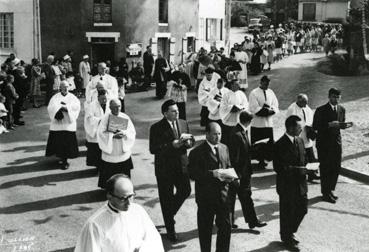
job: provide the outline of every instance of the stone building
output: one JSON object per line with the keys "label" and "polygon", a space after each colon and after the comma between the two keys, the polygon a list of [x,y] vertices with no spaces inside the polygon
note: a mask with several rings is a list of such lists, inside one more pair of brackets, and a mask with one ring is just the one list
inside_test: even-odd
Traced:
{"label": "stone building", "polygon": [[299,5],[298,20],[303,21],[329,22],[335,23],[337,22],[341,22],[345,21],[348,15],[349,5],[349,0],[299,0]]}

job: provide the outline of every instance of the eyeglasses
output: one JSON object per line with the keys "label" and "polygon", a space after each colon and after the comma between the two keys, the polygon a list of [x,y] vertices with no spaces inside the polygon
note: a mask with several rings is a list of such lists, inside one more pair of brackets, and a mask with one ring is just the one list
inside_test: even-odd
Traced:
{"label": "eyeglasses", "polygon": [[110,193],[112,196],[120,200],[121,201],[126,201],[134,197],[136,194],[134,193],[127,196],[120,197],[112,193]]}

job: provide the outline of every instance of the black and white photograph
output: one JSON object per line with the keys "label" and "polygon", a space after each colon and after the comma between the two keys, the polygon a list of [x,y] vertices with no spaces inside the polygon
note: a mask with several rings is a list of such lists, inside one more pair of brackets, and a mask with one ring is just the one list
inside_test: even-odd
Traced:
{"label": "black and white photograph", "polygon": [[0,0],[0,252],[283,252],[287,251],[316,252],[369,252],[369,0]]}

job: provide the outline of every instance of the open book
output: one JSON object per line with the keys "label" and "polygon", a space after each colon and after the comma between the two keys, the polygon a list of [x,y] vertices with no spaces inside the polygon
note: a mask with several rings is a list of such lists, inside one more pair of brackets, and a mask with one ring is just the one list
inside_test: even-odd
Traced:
{"label": "open book", "polygon": [[266,139],[262,139],[255,142],[254,145],[261,144],[261,143],[265,143],[265,144],[269,142],[270,138],[264,138]]}
{"label": "open book", "polygon": [[121,130],[127,130],[128,124],[128,119],[113,115],[114,114],[110,114],[109,116],[108,123],[107,131],[115,133]]}

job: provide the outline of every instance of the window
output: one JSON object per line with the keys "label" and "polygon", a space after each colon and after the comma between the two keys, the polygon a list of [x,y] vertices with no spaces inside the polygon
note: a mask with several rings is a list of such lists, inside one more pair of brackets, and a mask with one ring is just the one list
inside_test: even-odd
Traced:
{"label": "window", "polygon": [[221,19],[206,18],[206,40],[209,41],[218,41],[223,39],[223,20]]}
{"label": "window", "polygon": [[13,13],[0,13],[0,48],[9,49],[15,48],[14,47],[14,27],[13,22],[14,24],[13,17]]}
{"label": "window", "polygon": [[159,23],[168,23],[168,0],[159,0]]}
{"label": "window", "polygon": [[94,0],[94,5],[93,9],[94,15],[93,17],[94,23],[112,23],[112,0]]}
{"label": "window", "polygon": [[304,3],[303,6],[303,20],[306,21],[315,21],[316,11],[316,4],[314,3]]}

